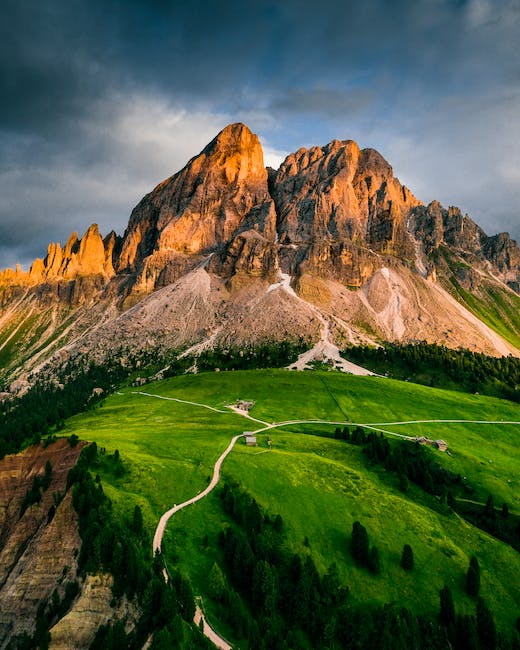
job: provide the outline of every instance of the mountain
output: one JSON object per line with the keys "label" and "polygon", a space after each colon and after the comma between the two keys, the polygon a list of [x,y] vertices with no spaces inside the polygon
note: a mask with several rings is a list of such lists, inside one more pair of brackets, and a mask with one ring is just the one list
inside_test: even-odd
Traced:
{"label": "mountain", "polygon": [[112,232],[103,239],[94,223],[80,239],[74,232],[64,247],[51,243],[45,258],[35,260],[26,273],[19,268],[0,271],[0,367],[4,382],[19,391],[37,372],[83,354],[99,360],[118,347],[140,350],[236,345],[272,340],[300,340],[319,345],[318,356],[349,343],[421,340],[498,355],[520,355],[520,249],[506,233],[489,236],[457,207],[444,208],[435,201],[426,206],[398,181],[387,161],[374,149],[361,149],[352,140],[336,140],[323,147],[302,148],[287,157],[278,170],[265,168],[260,140],[242,123],[227,127],[180,171],[159,184],[135,206],[123,237]]}

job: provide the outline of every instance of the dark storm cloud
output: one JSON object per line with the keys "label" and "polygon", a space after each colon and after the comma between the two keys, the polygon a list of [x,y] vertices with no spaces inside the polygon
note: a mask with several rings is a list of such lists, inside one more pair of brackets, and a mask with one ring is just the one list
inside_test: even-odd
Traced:
{"label": "dark storm cloud", "polygon": [[366,2],[237,0],[174,2],[155,0],[8,0],[3,2],[0,52],[0,267],[17,259],[26,262],[51,239],[64,240],[73,228],[83,232],[91,221],[98,221],[105,233],[113,226],[122,231],[132,205],[155,183],[176,170],[230,120],[246,120],[274,150],[293,150],[302,145],[322,144],[333,138],[356,138],[362,146],[378,147],[421,199],[438,198],[467,208],[491,232],[508,227],[519,237],[518,212],[520,114],[518,48],[520,1],[370,0]]}
{"label": "dark storm cloud", "polygon": [[374,94],[368,90],[342,90],[327,88],[305,89],[296,88],[288,90],[278,98],[274,98],[270,106],[273,111],[286,112],[292,114],[297,113],[321,115],[332,119],[336,118],[343,119],[347,116],[358,113],[363,109],[367,108]]}

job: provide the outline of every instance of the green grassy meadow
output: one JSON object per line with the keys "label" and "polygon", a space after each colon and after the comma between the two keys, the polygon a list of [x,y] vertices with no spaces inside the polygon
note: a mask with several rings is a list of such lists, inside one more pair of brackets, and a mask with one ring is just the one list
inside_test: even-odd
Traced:
{"label": "green grassy meadow", "polygon": [[[301,554],[310,553],[321,572],[335,561],[355,601],[376,603],[395,602],[411,607],[415,612],[433,616],[438,612],[439,590],[445,583],[452,589],[458,612],[474,613],[474,602],[464,593],[465,575],[471,554],[477,556],[481,566],[483,594],[500,626],[510,631],[520,612],[520,556],[510,547],[453,515],[442,514],[434,499],[413,486],[406,495],[397,490],[395,479],[380,468],[368,468],[360,448],[336,440],[307,434],[314,430],[333,433],[334,425],[295,425],[269,431],[273,451],[266,451],[265,436],[259,436],[259,448],[247,448],[240,440],[223,464],[223,479],[240,483],[270,514],[281,514],[285,523],[287,545]],[[204,408],[135,394],[139,391],[204,403],[221,409],[240,398],[256,401],[250,415],[271,423],[294,419],[320,419],[368,423],[423,419],[520,420],[520,407],[508,401],[435,389],[388,379],[346,376],[338,373],[259,370],[182,376],[136,388],[127,388],[107,398],[100,407],[70,419],[63,434],[95,441],[109,453],[118,448],[128,471],[121,479],[102,471],[103,485],[117,508],[127,513],[139,502],[151,534],[162,512],[196,494],[206,486],[215,462],[233,435],[262,426],[233,413],[220,414]],[[511,511],[520,514],[518,456],[520,425],[417,424],[381,427],[408,435],[426,435],[447,440],[453,456],[437,452],[436,459],[451,470],[465,475],[477,491],[475,498],[484,501],[492,491],[497,505],[507,500]],[[191,578],[196,593],[204,594],[208,573],[215,559],[222,560],[216,537],[226,522],[216,491],[178,514],[169,523],[165,538],[166,561],[178,564]],[[351,528],[356,518],[367,527],[371,543],[380,548],[382,575],[374,576],[354,565],[349,552]],[[415,557],[415,571],[406,574],[398,565],[404,543],[411,544]]]}

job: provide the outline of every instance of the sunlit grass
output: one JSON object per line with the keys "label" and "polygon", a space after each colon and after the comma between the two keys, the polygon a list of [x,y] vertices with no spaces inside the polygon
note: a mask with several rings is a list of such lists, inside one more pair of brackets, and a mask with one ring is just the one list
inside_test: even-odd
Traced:
{"label": "sunlit grass", "polygon": [[[520,585],[514,577],[520,574],[519,554],[454,515],[445,515],[430,507],[432,498],[413,487],[406,496],[397,489],[395,478],[380,469],[368,468],[360,448],[339,441],[301,433],[314,427],[293,425],[288,429],[272,430],[273,451],[259,454],[266,447],[248,448],[239,442],[223,465],[223,478],[241,483],[271,514],[280,513],[285,521],[288,546],[299,553],[310,553],[321,571],[335,561],[355,600],[381,603],[394,601],[411,606],[416,611],[435,616],[438,608],[438,590],[446,583],[452,588],[459,611],[472,612],[475,604],[464,594],[464,578],[471,554],[478,556],[482,569],[482,592],[498,619],[510,628],[518,614],[513,604],[520,601]],[[120,480],[108,474],[102,479],[117,508],[129,511],[136,502],[142,506],[151,534],[162,512],[205,488],[215,462],[234,434],[261,427],[237,415],[216,413],[203,408],[134,394],[138,389],[128,389],[107,399],[102,407],[68,420],[66,432],[94,441],[110,453],[119,449],[128,471]],[[279,370],[188,375],[145,386],[147,392],[205,403],[220,409],[239,398],[255,400],[251,414],[268,422],[295,419],[351,420],[355,422],[380,422],[421,419],[520,420],[520,407],[507,401],[434,389],[392,380],[346,376],[334,373],[295,373]],[[453,471],[463,473],[478,489],[479,499],[493,491],[497,504],[504,498],[517,511],[518,442],[520,427],[459,424],[447,425],[422,425],[386,427],[403,434],[424,434],[448,440],[452,456],[437,452],[437,459]],[[207,576],[213,562],[221,556],[216,537],[226,521],[215,493],[176,515],[168,527],[165,542],[167,561],[178,563],[191,577],[197,592],[204,593]],[[352,524],[357,518],[366,526],[372,543],[378,545],[383,565],[382,575],[374,577],[353,565],[348,551]],[[413,574],[406,574],[398,564],[404,543],[412,544],[417,564]],[[334,426],[319,425],[320,432],[333,432]]]}

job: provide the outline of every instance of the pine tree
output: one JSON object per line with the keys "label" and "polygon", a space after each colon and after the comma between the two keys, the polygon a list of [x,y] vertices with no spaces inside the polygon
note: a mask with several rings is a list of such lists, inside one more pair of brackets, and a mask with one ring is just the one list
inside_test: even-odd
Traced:
{"label": "pine tree", "polygon": [[248,532],[260,532],[262,527],[263,519],[259,506],[255,499],[250,499],[246,504],[244,508],[243,515],[243,520],[244,526]]}
{"label": "pine tree", "polygon": [[353,525],[352,532],[351,552],[353,557],[357,564],[364,566],[368,566],[369,552],[369,543],[368,534],[365,527],[358,521],[355,521]]}
{"label": "pine tree", "polygon": [[378,550],[376,546],[373,546],[369,553],[368,562],[368,567],[371,572],[376,575],[380,573],[381,569],[381,564]]}
{"label": "pine tree", "polygon": [[414,562],[414,557],[412,548],[409,544],[405,544],[403,548],[401,560],[401,566],[404,570],[409,571],[413,570]]}
{"label": "pine tree", "polygon": [[173,647],[172,644],[172,640],[168,628],[163,628],[154,634],[151,646],[151,650],[169,650]]}
{"label": "pine tree", "polygon": [[495,518],[496,515],[493,498],[491,494],[489,494],[486,504],[484,508],[484,517],[490,519]]}
{"label": "pine tree", "polygon": [[277,514],[274,520],[273,525],[274,530],[279,534],[282,532],[283,526],[283,520],[280,514]]}
{"label": "pine tree", "polygon": [[456,630],[455,647],[459,648],[463,648],[466,650],[479,650],[480,645],[477,633],[475,620],[473,616],[462,615],[457,617]]}
{"label": "pine tree", "polygon": [[479,598],[476,609],[477,625],[477,631],[482,650],[495,650],[497,643],[497,636],[496,629],[493,617],[489,609],[482,598]]}
{"label": "pine tree", "polygon": [[172,619],[168,627],[169,627],[171,646],[169,647],[182,647],[181,643],[183,639],[184,635],[184,628],[181,616],[178,612]]}
{"label": "pine tree", "polygon": [[469,595],[473,597],[477,597],[479,592],[480,586],[480,569],[478,561],[476,557],[472,556],[470,560],[469,569],[468,567],[466,582],[466,590]]}
{"label": "pine tree", "polygon": [[224,576],[222,571],[219,565],[215,562],[213,565],[209,574],[208,583],[208,593],[210,597],[217,601],[221,601],[222,598],[226,589],[226,585]]}
{"label": "pine tree", "polygon": [[450,491],[448,491],[447,494],[447,505],[453,510],[455,510],[456,506],[456,502],[453,493]]}
{"label": "pine tree", "polygon": [[446,627],[450,627],[454,624],[455,620],[455,611],[453,599],[451,591],[448,586],[444,586],[440,591],[440,620]]}
{"label": "pine tree", "polygon": [[143,518],[141,509],[139,505],[135,505],[133,514],[132,527],[133,531],[140,537],[143,532]]}
{"label": "pine tree", "polygon": [[182,575],[178,571],[174,571],[172,578],[172,583],[175,589],[177,596],[177,605],[183,619],[191,623],[195,614],[195,604],[193,592],[191,585],[191,583],[188,578]]}
{"label": "pine tree", "polygon": [[253,574],[252,582],[253,598],[256,603],[268,616],[272,616],[275,610],[277,601],[277,587],[276,576],[270,564],[265,561],[260,561],[255,566]]}
{"label": "pine tree", "polygon": [[44,476],[42,480],[41,479],[41,484],[44,490],[47,490],[50,484],[52,475],[52,466],[49,460],[47,460],[45,466]]}
{"label": "pine tree", "polygon": [[400,473],[399,476],[399,489],[404,493],[408,492],[409,490],[409,482],[407,477],[404,473]]}

